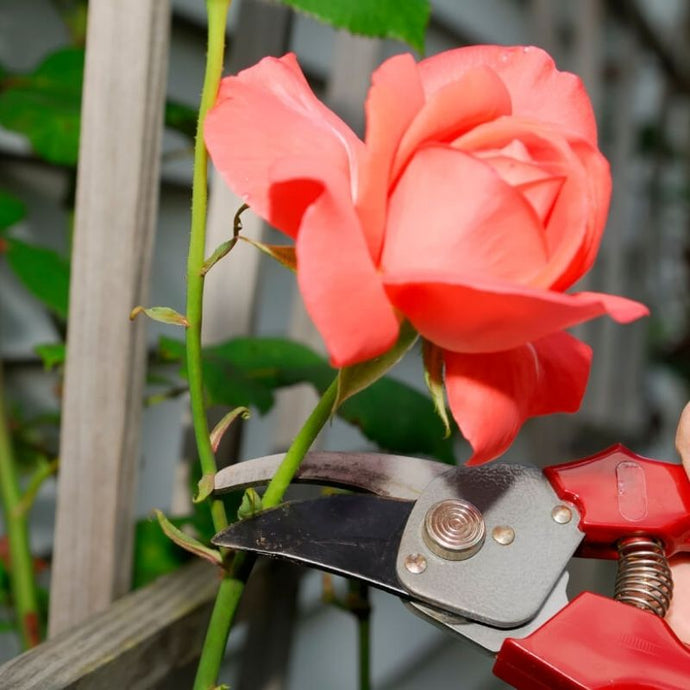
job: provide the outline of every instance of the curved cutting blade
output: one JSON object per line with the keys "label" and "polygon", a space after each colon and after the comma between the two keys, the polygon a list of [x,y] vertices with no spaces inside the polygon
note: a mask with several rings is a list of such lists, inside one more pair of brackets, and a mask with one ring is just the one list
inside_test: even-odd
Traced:
{"label": "curved cutting blade", "polygon": [[378,588],[403,597],[408,596],[399,583],[396,573],[396,560],[401,535],[412,508],[411,502],[360,494],[330,496],[312,500],[286,503],[231,525],[214,537],[212,541],[215,545],[288,560],[366,582]]}
{"label": "curved cutting blade", "polygon": [[[365,491],[382,496],[404,499],[415,499],[431,481],[449,469],[448,465],[430,460],[378,453],[311,452],[307,454],[295,477],[296,482],[321,484]],[[234,464],[219,471],[215,477],[214,492],[221,493],[266,484],[272,477],[284,458],[284,454],[276,454]]]}

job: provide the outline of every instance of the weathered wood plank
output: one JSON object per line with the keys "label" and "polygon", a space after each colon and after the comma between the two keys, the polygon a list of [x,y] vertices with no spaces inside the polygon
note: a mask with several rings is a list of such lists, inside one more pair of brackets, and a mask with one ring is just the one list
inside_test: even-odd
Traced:
{"label": "weathered wood plank", "polygon": [[60,452],[61,460],[50,617],[50,635],[57,634],[105,607],[128,588],[131,568],[133,480],[138,447],[145,346],[143,320],[133,326],[127,318],[132,307],[146,300],[151,250],[156,218],[160,145],[169,29],[169,6],[167,0],[95,0],[90,2],[72,272],[68,342]]}
{"label": "weathered wood plank", "polygon": [[194,661],[200,650],[218,578],[216,568],[204,562],[196,561],[177,572],[159,579],[151,585],[121,598],[106,610],[93,616],[76,628],[57,635],[40,646],[13,659],[0,668],[0,687],[16,690],[108,690],[114,688],[142,690],[154,687],[175,687],[171,684],[158,685],[177,670]]}

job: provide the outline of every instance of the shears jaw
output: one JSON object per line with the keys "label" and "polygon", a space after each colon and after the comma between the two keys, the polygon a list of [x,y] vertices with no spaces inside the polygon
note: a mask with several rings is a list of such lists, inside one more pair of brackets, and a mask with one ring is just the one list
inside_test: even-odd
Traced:
{"label": "shears jaw", "polygon": [[417,601],[411,600],[404,601],[407,608],[417,615],[446,631],[459,635],[473,643],[483,650],[493,654],[498,653],[507,638],[524,638],[538,629],[561,610],[566,607],[569,601],[566,590],[569,575],[566,570],[561,576],[536,616],[522,625],[514,628],[501,628],[490,626],[437,609]]}
{"label": "shears jaw", "polygon": [[[295,476],[295,482],[319,484],[366,492],[388,497],[413,500],[418,497],[431,481],[448,470],[450,466],[434,461],[380,453],[350,453],[317,451],[308,453]],[[267,484],[284,458],[284,454],[276,454],[234,464],[220,470],[214,478],[214,492],[218,494]]]}

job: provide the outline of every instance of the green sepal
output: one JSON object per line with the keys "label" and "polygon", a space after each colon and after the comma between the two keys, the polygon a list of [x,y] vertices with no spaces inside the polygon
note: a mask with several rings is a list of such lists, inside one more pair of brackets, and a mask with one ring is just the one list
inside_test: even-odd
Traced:
{"label": "green sepal", "polygon": [[206,546],[193,537],[185,533],[179,529],[159,510],[154,511],[163,532],[179,547],[212,563],[219,566],[223,566],[223,560],[219,551],[213,548]]}
{"label": "green sepal", "polygon": [[251,487],[244,492],[241,504],[237,513],[238,519],[242,520],[251,517],[262,510],[262,500],[256,490]]}
{"label": "green sepal", "polygon": [[448,438],[451,433],[451,429],[445,401],[444,380],[444,362],[441,348],[424,339],[422,349],[423,353],[424,371],[425,380],[433,401],[435,410],[442,422],[445,430],[444,438]]}
{"label": "green sepal", "polygon": [[366,388],[386,374],[411,348],[418,338],[418,334],[406,320],[401,324],[399,336],[395,344],[383,354],[370,360],[340,369],[338,376],[338,393],[333,408],[334,413],[347,399]]}
{"label": "green sepal", "polygon": [[239,406],[227,413],[214,428],[210,435],[210,441],[213,451],[216,452],[221,441],[224,435],[227,430],[238,416],[245,420],[249,419],[251,415],[250,410],[244,406]]}

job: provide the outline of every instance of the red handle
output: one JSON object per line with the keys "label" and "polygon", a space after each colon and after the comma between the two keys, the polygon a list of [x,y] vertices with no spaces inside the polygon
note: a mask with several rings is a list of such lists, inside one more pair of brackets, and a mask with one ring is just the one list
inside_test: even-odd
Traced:
{"label": "red handle", "polygon": [[662,539],[668,556],[683,551],[690,551],[690,483],[681,465],[652,460],[636,455],[621,445],[616,445],[594,456],[567,464],[546,468],[544,472],[559,497],[576,505],[582,516],[580,526],[586,536],[578,555],[611,558],[616,558],[615,543],[622,537],[644,534]]}
{"label": "red handle", "polygon": [[585,591],[534,633],[523,639],[506,639],[499,653],[493,670],[496,675],[519,690],[686,690],[690,687],[690,652],[673,633],[664,621],[653,614]]}

